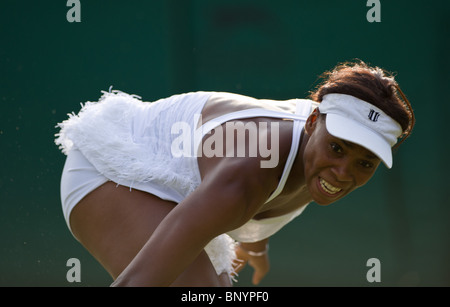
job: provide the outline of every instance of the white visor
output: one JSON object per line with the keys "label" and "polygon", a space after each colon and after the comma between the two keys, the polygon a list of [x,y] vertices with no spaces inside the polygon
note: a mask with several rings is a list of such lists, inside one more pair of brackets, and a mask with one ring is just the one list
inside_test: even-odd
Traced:
{"label": "white visor", "polygon": [[397,142],[398,137],[402,134],[402,128],[397,122],[375,106],[367,102],[350,95],[332,93],[324,95],[322,101],[319,105],[320,113],[327,114],[326,119],[326,127],[329,133],[336,137],[359,145],[367,149],[381,159],[388,168],[392,168],[392,148]]}

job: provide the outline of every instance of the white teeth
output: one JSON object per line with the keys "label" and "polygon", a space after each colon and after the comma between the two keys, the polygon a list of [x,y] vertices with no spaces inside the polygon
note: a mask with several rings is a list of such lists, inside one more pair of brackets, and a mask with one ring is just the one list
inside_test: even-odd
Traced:
{"label": "white teeth", "polygon": [[338,188],[332,185],[326,181],[324,179],[320,178],[320,182],[321,186],[327,193],[331,194],[335,194],[341,191],[343,189],[339,188]]}

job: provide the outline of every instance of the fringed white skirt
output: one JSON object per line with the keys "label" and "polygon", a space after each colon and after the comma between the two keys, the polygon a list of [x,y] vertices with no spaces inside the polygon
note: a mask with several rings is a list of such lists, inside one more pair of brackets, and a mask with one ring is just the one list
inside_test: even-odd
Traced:
{"label": "fringed white skirt", "polygon": [[[178,202],[183,199],[182,194],[171,188],[171,183],[186,182],[183,174],[167,174],[171,162],[163,161],[149,156],[149,152],[141,151],[144,147],[132,141],[132,137],[127,133],[130,118],[143,102],[136,97],[119,92],[106,93],[98,103],[86,103],[78,115],[71,114],[69,119],[60,124],[61,130],[58,134],[56,142],[67,156],[61,179],[61,199],[63,212],[67,225],[70,230],[70,213],[81,199],[107,181],[112,181],[118,184],[153,194],[163,199]],[[211,240],[205,249],[218,275],[226,272],[234,280],[233,262],[236,258],[235,251],[235,241],[225,233]],[[192,183],[196,181],[192,178],[181,191],[188,191],[193,189]],[[200,96],[195,101],[202,99],[206,101],[205,93],[199,93]],[[153,176],[163,176],[161,180],[153,180]],[[135,155],[133,159],[125,155]],[[149,173],[144,174],[143,170]]]}

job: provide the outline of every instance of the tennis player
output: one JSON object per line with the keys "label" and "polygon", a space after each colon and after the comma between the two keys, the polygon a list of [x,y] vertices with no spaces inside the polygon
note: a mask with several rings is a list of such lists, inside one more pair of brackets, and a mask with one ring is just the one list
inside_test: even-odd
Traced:
{"label": "tennis player", "polygon": [[99,101],[85,103],[79,113],[60,123],[56,143],[67,156],[61,179],[61,197],[64,216],[71,233],[101,264],[112,276],[114,286],[230,286],[246,263],[254,268],[253,283],[258,284],[269,271],[269,238],[297,216],[313,201],[320,205],[331,204],[367,183],[381,163],[390,169],[393,164],[392,151],[410,135],[415,122],[412,107],[391,75],[378,67],[372,67],[361,61],[341,64],[323,75],[323,81],[308,99],[294,99],[285,101],[263,100],[236,94],[219,92],[198,92],[182,94],[152,102],[144,102],[137,96],[117,91],[105,92]]}

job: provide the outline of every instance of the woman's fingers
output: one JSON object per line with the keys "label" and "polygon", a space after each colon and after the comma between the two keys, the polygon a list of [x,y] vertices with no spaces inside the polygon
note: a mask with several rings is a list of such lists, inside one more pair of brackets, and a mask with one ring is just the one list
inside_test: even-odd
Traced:
{"label": "woman's fingers", "polygon": [[235,250],[237,260],[236,258],[235,262],[234,260],[233,267],[236,273],[239,273],[246,265],[248,261],[248,255],[238,246],[236,246]]}
{"label": "woman's fingers", "polygon": [[254,269],[254,273],[252,279],[252,283],[256,285],[260,283],[261,281],[269,271],[270,267],[269,259],[267,254],[260,256],[250,256],[248,253],[238,246],[237,245],[236,250],[236,256],[237,258],[233,264],[234,269],[237,274],[244,268],[247,263]]}
{"label": "woman's fingers", "polygon": [[269,259],[267,255],[262,255],[264,256],[258,256],[252,257],[249,261],[250,266],[254,267],[254,272],[253,276],[252,281],[255,285],[259,284],[268,272],[270,268]]}

